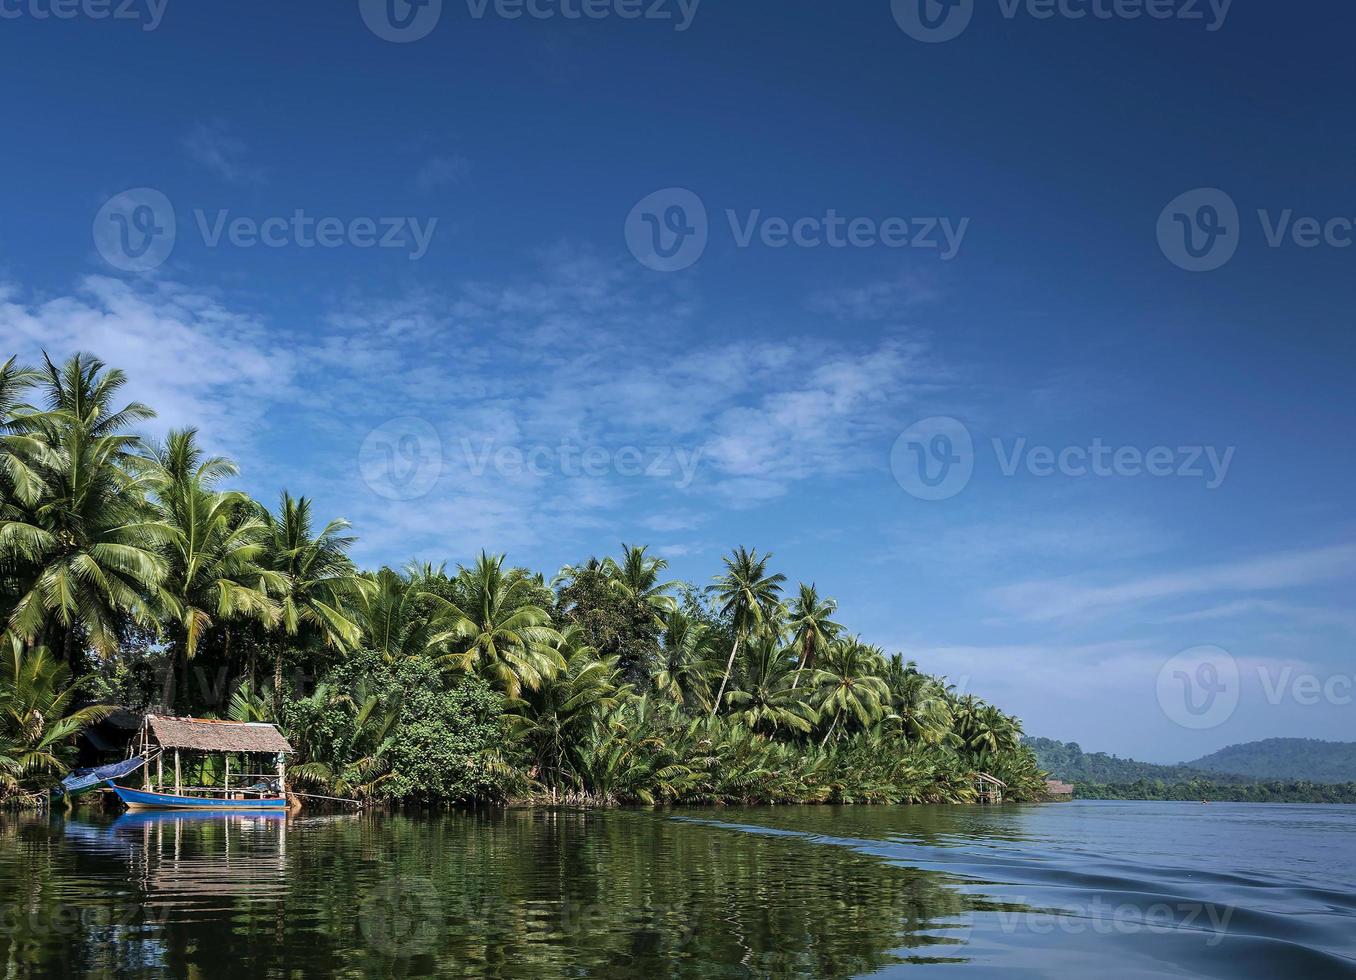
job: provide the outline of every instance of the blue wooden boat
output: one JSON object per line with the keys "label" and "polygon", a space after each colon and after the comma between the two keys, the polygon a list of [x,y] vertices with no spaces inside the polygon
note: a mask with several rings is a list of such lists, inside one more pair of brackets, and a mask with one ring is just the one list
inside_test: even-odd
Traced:
{"label": "blue wooden boat", "polygon": [[204,796],[191,796],[132,789],[116,785],[111,780],[107,783],[130,810],[196,810],[219,811],[284,811],[289,807],[286,797],[271,797],[263,796],[255,798],[232,799]]}

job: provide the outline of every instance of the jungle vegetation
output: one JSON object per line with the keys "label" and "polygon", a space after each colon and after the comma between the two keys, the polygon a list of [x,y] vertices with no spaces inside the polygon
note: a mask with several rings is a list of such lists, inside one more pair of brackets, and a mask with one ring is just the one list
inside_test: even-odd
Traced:
{"label": "jungle vegetation", "polygon": [[151,407],[118,399],[125,375],[87,354],[31,367],[10,359],[0,369],[0,794],[15,799],[50,786],[73,763],[77,733],[116,706],[186,715],[276,721],[299,749],[292,776],[318,793],[361,800],[416,803],[527,800],[589,804],[971,801],[980,770],[1006,781],[1011,799],[1036,798],[1043,778],[1017,719],[855,635],[813,583],[792,584],[776,570],[772,554],[739,547],[726,556],[708,584],[669,581],[665,559],[629,544],[546,576],[486,551],[455,566],[360,569],[349,556],[355,539],[347,522],[318,515],[310,498],[283,492],[271,507],[233,488],[237,464],[209,452],[191,428],[151,442],[136,431],[155,416]]}

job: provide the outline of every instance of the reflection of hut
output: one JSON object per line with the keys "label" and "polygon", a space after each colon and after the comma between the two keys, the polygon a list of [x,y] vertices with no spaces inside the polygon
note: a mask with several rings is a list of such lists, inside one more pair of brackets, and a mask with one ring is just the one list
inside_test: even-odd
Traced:
{"label": "reflection of hut", "polygon": [[1072,799],[1074,794],[1074,785],[1055,779],[1047,779],[1045,782],[1046,794],[1053,799]]}
{"label": "reflection of hut", "polygon": [[1003,792],[1006,787],[1005,783],[993,776],[985,773],[975,773],[975,788],[978,802],[984,804],[1001,804],[1003,800]]}

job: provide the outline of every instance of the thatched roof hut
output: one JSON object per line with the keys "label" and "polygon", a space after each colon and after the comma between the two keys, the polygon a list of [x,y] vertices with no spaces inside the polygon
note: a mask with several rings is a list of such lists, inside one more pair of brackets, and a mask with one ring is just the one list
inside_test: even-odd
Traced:
{"label": "thatched roof hut", "polygon": [[164,749],[178,749],[201,752],[279,754],[293,752],[293,748],[275,726],[265,723],[245,723],[148,715],[146,721],[152,741]]}

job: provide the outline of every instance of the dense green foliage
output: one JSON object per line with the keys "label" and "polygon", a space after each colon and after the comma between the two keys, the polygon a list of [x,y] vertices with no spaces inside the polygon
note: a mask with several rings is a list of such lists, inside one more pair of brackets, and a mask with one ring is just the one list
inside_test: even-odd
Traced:
{"label": "dense green foliage", "polygon": [[103,709],[78,706],[78,691],[97,691],[105,702],[178,714],[278,721],[299,750],[290,773],[313,793],[359,800],[440,803],[524,798],[592,803],[969,801],[978,771],[1008,782],[1010,799],[1037,798],[1042,776],[1016,719],[852,635],[835,620],[837,605],[806,583],[791,597],[769,554],[739,547],[707,588],[665,581],[666,562],[639,546],[563,569],[552,580],[487,553],[449,573],[444,566],[361,571],[348,556],[353,540],[344,521],[318,522],[309,499],[284,492],[275,511],[221,484],[237,474],[233,462],[204,454],[193,431],[173,432],[162,445],[146,443],[129,429],[154,415],[147,406],[115,404],[123,377],[87,355],[31,372],[8,361],[0,370],[0,615],[20,680],[0,679],[0,792],[13,794],[46,786],[66,772],[73,735]]}
{"label": "dense green foliage", "polygon": [[1323,783],[1344,783],[1356,781],[1356,742],[1334,742],[1312,739],[1288,738],[1274,738],[1247,743],[1232,745],[1187,764],[1198,769],[1237,774],[1259,780],[1299,780]]}
{"label": "dense green foliage", "polygon": [[1077,783],[1076,796],[1083,799],[1240,802],[1267,803],[1356,803],[1356,782],[1337,784],[1300,781],[1274,781],[1258,783],[1229,784],[1206,780],[1194,780],[1186,782],[1170,783],[1143,781],[1118,784]]}

